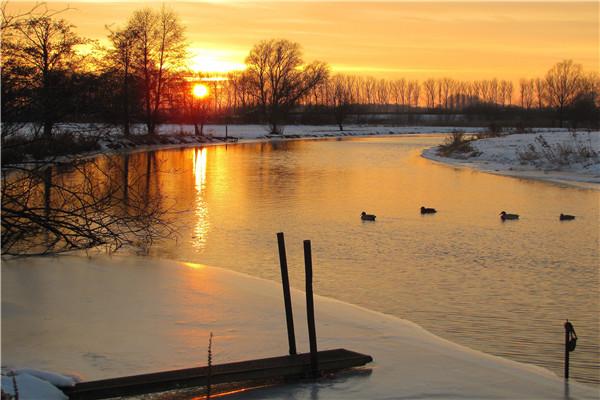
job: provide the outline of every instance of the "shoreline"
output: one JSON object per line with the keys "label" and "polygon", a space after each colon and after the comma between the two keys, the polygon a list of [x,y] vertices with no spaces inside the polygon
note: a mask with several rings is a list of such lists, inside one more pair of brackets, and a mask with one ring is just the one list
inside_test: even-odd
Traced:
{"label": "shoreline", "polygon": [[[523,167],[523,166],[486,159],[470,158],[463,159],[450,157],[441,156],[437,154],[438,146],[424,149],[421,153],[421,157],[441,165],[454,168],[464,168],[474,170],[480,172],[509,177],[549,183],[577,188],[585,190],[589,190],[600,191],[600,175],[581,174],[576,171],[564,171],[553,169],[542,169],[529,166]],[[502,139],[495,138],[496,141],[501,141]],[[482,140],[491,140],[489,139],[479,139]]]}
{"label": "shoreline", "polygon": [[[182,129],[182,125],[164,124],[158,132],[157,137],[181,140],[177,143],[143,144],[132,146],[128,143],[123,145],[130,140],[120,135],[111,136],[112,140],[100,140],[101,149],[89,152],[66,155],[44,160],[33,160],[12,165],[6,168],[36,165],[69,163],[75,161],[92,159],[98,156],[186,148],[256,143],[278,141],[308,140],[350,138],[360,138],[426,134],[447,134],[457,130],[475,133],[485,129],[481,127],[417,126],[349,125],[341,132],[338,127],[329,125],[291,125],[286,128],[292,133],[285,133],[280,137],[269,135],[262,125],[206,125],[205,127],[208,133],[203,136],[206,142],[196,142],[193,134],[183,136],[178,134]],[[229,138],[237,138],[238,140],[229,142],[212,138],[213,133],[220,137],[224,137],[226,126],[232,129]],[[62,128],[68,130],[78,124],[66,124]],[[113,148],[108,145],[119,144],[119,148]]]}

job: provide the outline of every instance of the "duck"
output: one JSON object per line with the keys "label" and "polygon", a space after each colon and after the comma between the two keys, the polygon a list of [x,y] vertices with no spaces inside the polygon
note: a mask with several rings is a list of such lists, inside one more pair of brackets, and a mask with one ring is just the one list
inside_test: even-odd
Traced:
{"label": "duck", "polygon": [[574,220],[575,218],[575,216],[561,213],[559,217],[559,220],[563,221],[568,220]]}
{"label": "duck", "polygon": [[513,214],[507,213],[504,211],[503,211],[499,214],[502,221],[509,220],[517,220],[519,219],[519,215],[517,214]]}
{"label": "duck", "polygon": [[433,208],[429,208],[422,206],[420,209],[420,213],[423,214],[433,214],[437,212],[437,210]]}
{"label": "duck", "polygon": [[364,210],[361,214],[361,220],[366,221],[375,221],[376,217],[376,216],[372,214],[367,214]]}

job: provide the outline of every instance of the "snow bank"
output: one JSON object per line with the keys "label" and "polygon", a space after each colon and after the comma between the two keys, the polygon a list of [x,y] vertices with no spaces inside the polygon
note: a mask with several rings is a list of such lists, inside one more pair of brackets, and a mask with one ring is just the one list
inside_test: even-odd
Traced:
{"label": "snow bank", "polygon": [[559,167],[548,163],[540,162],[533,165],[522,161],[518,156],[531,144],[539,148],[536,138],[540,136],[551,146],[558,144],[577,144],[589,147],[600,153],[600,132],[580,132],[574,139],[571,133],[565,130],[542,130],[534,133],[522,134],[513,134],[496,138],[484,139],[472,142],[472,146],[480,155],[464,159],[444,157],[437,155],[437,148],[427,149],[421,154],[426,158],[455,166],[470,167],[487,172],[518,177],[544,180],[562,183],[568,183],[584,187],[597,189],[600,182],[600,163],[598,159],[582,163],[573,163],[569,165]]}
{"label": "snow bank", "polygon": [[[2,390],[13,397],[18,390],[18,400],[67,400],[68,398],[65,394],[50,382],[39,377],[26,373],[15,372],[14,383],[12,376],[2,376]],[[55,377],[59,375],[56,374],[50,374]],[[15,383],[17,387],[15,391]]]}
{"label": "snow bank", "polygon": [[[480,132],[483,128],[463,127],[411,126],[387,126],[365,125],[344,125],[344,131],[340,131],[337,125],[286,125],[283,132],[285,136],[323,137],[334,136],[376,135],[395,134],[428,133],[447,133],[457,130],[468,132]],[[225,136],[226,132],[230,136],[238,137],[242,139],[251,139],[264,138],[269,132],[267,125],[250,124],[220,125],[209,124],[204,126],[204,135]],[[112,135],[119,135],[123,132],[119,126],[102,124],[66,123],[55,124],[56,131],[77,132],[93,135],[100,133]],[[163,124],[158,127],[159,134],[170,135],[182,132],[190,134],[194,134],[194,126],[186,124]],[[25,124],[17,131],[22,135],[33,135],[34,124]],[[132,124],[131,129],[132,134],[145,134],[145,124]]]}
{"label": "snow bank", "polygon": [[[9,366],[24,365],[58,371],[78,371],[88,380],[206,364],[208,336],[213,331],[213,363],[219,363],[287,354],[287,340],[281,288],[278,284],[226,270],[202,265],[132,257],[95,258],[62,257],[53,259],[10,260],[2,263],[2,289],[3,363]],[[268,398],[306,399],[391,399],[408,398],[431,399],[447,398],[508,399],[563,399],[567,398],[596,399],[600,394],[597,390],[574,382],[567,384],[548,370],[484,354],[441,339],[410,322],[323,297],[316,297],[318,349],[344,348],[372,355],[375,361],[364,369],[311,383],[303,383],[252,390],[232,397],[241,399]],[[299,352],[308,350],[304,294],[294,290],[292,294]],[[321,267],[317,264],[315,272],[317,278]]]}

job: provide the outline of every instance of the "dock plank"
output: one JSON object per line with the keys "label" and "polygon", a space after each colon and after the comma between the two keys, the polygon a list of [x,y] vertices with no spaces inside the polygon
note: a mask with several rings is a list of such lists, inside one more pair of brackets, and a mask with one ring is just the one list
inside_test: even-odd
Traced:
{"label": "dock plank", "polygon": [[[79,383],[72,387],[64,390],[70,399],[81,400],[89,400],[154,393],[170,390],[185,388],[207,386],[208,367],[191,368],[107,379]],[[222,364],[212,366],[210,380],[212,384],[232,383],[246,381],[281,378],[285,379],[309,376],[310,372],[310,353],[299,354]],[[372,357],[344,349],[318,351],[319,372],[324,373],[364,365],[372,361]]]}

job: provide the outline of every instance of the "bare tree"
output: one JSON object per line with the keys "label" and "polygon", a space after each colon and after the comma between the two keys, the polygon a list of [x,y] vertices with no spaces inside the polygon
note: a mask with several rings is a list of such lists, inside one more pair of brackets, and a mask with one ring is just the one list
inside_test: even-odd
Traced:
{"label": "bare tree", "polygon": [[410,106],[411,102],[411,98],[412,100],[412,104],[416,109],[419,105],[420,89],[420,85],[418,80],[413,80],[415,81],[410,81],[408,84],[410,95],[408,101]]}
{"label": "bare tree", "polygon": [[521,107],[529,110],[533,104],[534,94],[534,79],[521,79],[519,83],[520,93],[520,97]]}
{"label": "bare tree", "polygon": [[429,78],[423,82],[423,88],[425,93],[426,103],[426,104],[429,109],[433,109],[435,106],[435,101],[436,87],[435,80],[431,78]]}
{"label": "bare tree", "polygon": [[444,108],[448,109],[449,107],[449,99],[451,95],[455,82],[453,79],[449,78],[443,78],[441,81],[441,86],[443,94],[443,102]]}
{"label": "bare tree", "polygon": [[350,77],[338,74],[332,77],[329,81],[330,90],[328,91],[330,98],[329,102],[332,108],[337,125],[338,124],[340,131],[343,131],[343,124],[346,118],[351,111],[351,109],[353,102],[352,83]]}
{"label": "bare tree", "polygon": [[572,60],[565,60],[554,65],[547,73],[545,79],[549,105],[557,109],[559,117],[560,126],[562,127],[563,123],[565,109],[572,103],[579,93],[583,73],[581,64],[574,64]]}
{"label": "bare tree", "polygon": [[170,9],[163,5],[160,11],[156,12],[149,8],[135,11],[128,24],[127,29],[134,39],[134,62],[133,66],[137,74],[141,76],[143,83],[145,118],[148,134],[155,135],[160,116],[159,114],[165,88],[169,83],[173,71],[184,62],[186,41],[185,40],[184,29],[179,20],[178,16]]}
{"label": "bare tree", "polygon": [[109,39],[112,46],[107,53],[108,59],[112,67],[117,70],[121,78],[121,119],[123,127],[123,133],[126,137],[130,135],[130,122],[131,118],[130,105],[130,89],[132,77],[132,67],[134,60],[135,40],[135,36],[132,30],[126,28],[122,29],[111,30],[107,27],[110,30]]}
{"label": "bare tree", "polygon": [[282,134],[281,125],[289,112],[296,104],[304,96],[312,89],[325,81],[328,75],[328,67],[322,62],[315,62],[305,65],[303,61],[300,44],[286,40],[266,40],[255,45],[246,59],[248,81],[252,94],[260,105],[262,113],[268,124],[272,134]]}
{"label": "bare tree", "polygon": [[[76,46],[85,43],[84,39],[75,34],[73,30],[74,26],[62,19],[54,19],[53,13],[45,12],[40,15],[31,14],[26,17],[14,17],[7,16],[3,8],[3,33],[7,33],[3,40],[3,74],[14,72],[26,80],[33,91],[31,98],[34,105],[39,111],[38,121],[43,125],[43,135],[47,138],[51,138],[53,126],[60,119],[65,97],[61,98],[60,90],[66,88],[67,84],[64,80],[67,72],[76,68],[78,59],[75,50]],[[4,69],[9,64],[12,68]]]}
{"label": "bare tree", "polygon": [[536,78],[534,82],[535,84],[535,94],[537,102],[537,108],[541,110],[544,106],[546,97],[547,97],[547,92],[545,80],[538,78]]}

